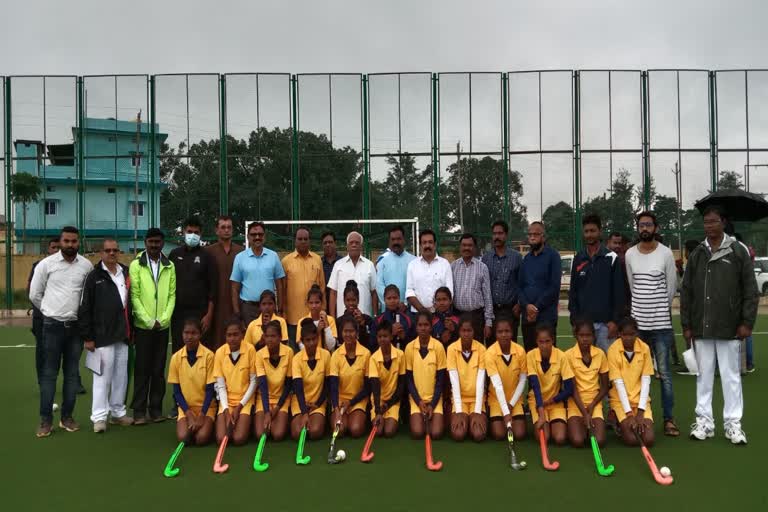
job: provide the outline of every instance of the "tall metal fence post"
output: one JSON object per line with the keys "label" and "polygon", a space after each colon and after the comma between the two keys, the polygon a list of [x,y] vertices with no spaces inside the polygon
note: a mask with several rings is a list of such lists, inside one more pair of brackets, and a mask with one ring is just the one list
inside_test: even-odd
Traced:
{"label": "tall metal fence post", "polygon": [[709,97],[709,118],[710,124],[709,128],[710,144],[710,159],[711,189],[713,192],[717,190],[718,174],[719,163],[718,162],[718,134],[717,111],[717,95],[716,72],[710,70],[709,75],[709,85],[708,89]]}
{"label": "tall metal fence post", "polygon": [[431,138],[431,146],[433,175],[432,224],[433,229],[439,236],[440,230],[440,215],[439,192],[440,169],[439,168],[439,127],[438,110],[439,78],[437,73],[432,73],[432,115]]}
{"label": "tall metal fence post", "polygon": [[651,198],[650,195],[651,189],[650,156],[649,147],[650,143],[649,138],[649,113],[648,90],[648,71],[642,71],[641,76],[642,134],[642,152],[643,174],[643,193],[644,209],[650,209]]}
{"label": "tall metal fence post", "polygon": [[160,210],[157,198],[157,184],[159,173],[157,165],[156,130],[157,126],[156,111],[156,77],[152,75],[149,79],[149,124],[149,133],[150,137],[149,142],[149,160],[148,171],[150,206],[150,222],[148,227],[154,227],[159,225]]}
{"label": "tall metal fence post", "polygon": [[291,82],[292,118],[292,148],[291,171],[292,205],[292,220],[296,220],[300,219],[300,204],[299,171],[299,146],[298,107],[298,79],[297,75],[291,75]]}
{"label": "tall metal fence post", "polygon": [[[363,170],[362,195],[363,219],[371,219],[370,194],[370,161],[369,138],[369,114],[368,109],[369,105],[368,86],[368,75],[362,75],[361,80],[362,89],[361,102],[361,124],[362,146]],[[370,224],[366,223],[363,227],[365,246],[365,252],[370,259],[370,242],[369,238],[370,230]]]}
{"label": "tall metal fence post", "polygon": [[76,140],[77,154],[76,193],[76,202],[77,206],[76,219],[77,226],[81,233],[81,239],[85,239],[87,235],[84,228],[84,167],[85,163],[84,156],[85,134],[85,104],[84,99],[85,95],[84,86],[84,81],[82,77],[77,77],[76,81],[77,93],[77,142]]}
{"label": "tall metal fence post", "polygon": [[572,77],[572,84],[573,124],[572,128],[573,148],[573,171],[574,185],[573,189],[574,199],[574,211],[573,226],[574,246],[577,251],[581,249],[582,238],[580,229],[582,216],[581,191],[581,159],[580,136],[580,71],[574,71]]}
{"label": "tall metal fence post", "polygon": [[12,137],[11,106],[11,78],[7,76],[4,80],[5,104],[4,114],[5,130],[4,158],[5,170],[5,218],[6,222],[5,245],[6,263],[5,267],[6,277],[6,294],[5,301],[7,310],[11,310],[13,306],[13,257],[12,253],[13,249],[12,239],[13,237],[12,208],[11,186],[12,170],[11,151]]}
{"label": "tall metal fence post", "polygon": [[504,189],[503,196],[504,200],[503,209],[503,217],[508,224],[511,223],[511,200],[509,190],[510,185],[509,172],[509,115],[508,78],[508,73],[503,72],[501,76],[502,112],[502,118],[501,122],[502,130],[502,155],[503,177],[503,185]]}
{"label": "tall metal fence post", "polygon": [[226,76],[222,74],[219,78],[219,102],[220,132],[220,175],[219,184],[220,188],[219,201],[219,210],[220,214],[224,215],[228,213],[228,178],[227,155],[227,125],[226,94]]}

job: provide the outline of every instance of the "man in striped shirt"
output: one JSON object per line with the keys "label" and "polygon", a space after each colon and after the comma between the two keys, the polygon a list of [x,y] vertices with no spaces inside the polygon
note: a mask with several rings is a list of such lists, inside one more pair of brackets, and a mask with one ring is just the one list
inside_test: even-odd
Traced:
{"label": "man in striped shirt", "polygon": [[662,389],[661,393],[665,435],[676,437],[679,433],[672,412],[674,404],[672,378],[669,361],[670,350],[675,341],[671,320],[671,305],[676,289],[676,265],[672,251],[657,241],[656,236],[658,225],[656,217],[652,212],[644,211],[637,216],[636,221],[640,242],[627,251],[625,258],[627,277],[631,291],[631,315],[637,321],[639,329],[639,337],[649,345],[655,356],[657,363],[657,370],[661,377]]}

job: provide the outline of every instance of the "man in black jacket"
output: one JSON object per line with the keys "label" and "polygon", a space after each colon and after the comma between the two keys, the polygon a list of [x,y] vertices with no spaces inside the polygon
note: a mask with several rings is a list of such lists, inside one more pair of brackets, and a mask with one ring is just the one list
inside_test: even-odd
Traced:
{"label": "man in black jacket", "polygon": [[716,366],[719,371],[723,394],[723,420],[725,437],[734,444],[747,444],[747,438],[742,429],[743,399],[740,371],[740,340],[751,336],[757,314],[759,297],[750,254],[738,241],[724,232],[726,220],[722,208],[711,206],[703,211],[703,222],[706,239],[691,252],[684,275],[681,293],[681,321],[684,337],[689,344],[693,344],[698,365],[697,386],[696,420],[689,436],[702,441],[715,435],[715,427],[712,406],[713,389]]}
{"label": "man in black jacket", "polygon": [[78,318],[80,331],[88,357],[96,361],[96,366],[100,366],[100,371],[94,369],[92,411],[91,416],[94,432],[100,433],[105,432],[108,418],[112,424],[129,425],[133,424],[133,419],[127,415],[125,403],[128,375],[128,345],[130,341],[130,306],[129,293],[130,281],[128,268],[117,262],[119,252],[118,243],[112,239],[104,239],[101,262],[97,264],[87,277],[84,286]]}
{"label": "man in black jacket", "polygon": [[572,323],[577,318],[588,318],[594,323],[597,346],[607,352],[610,343],[618,337],[616,326],[621,318],[625,307],[626,292],[623,266],[617,253],[609,250],[599,241],[602,227],[600,218],[596,215],[586,215],[582,221],[582,225],[585,248],[575,256],[572,264],[569,294],[569,307]]}

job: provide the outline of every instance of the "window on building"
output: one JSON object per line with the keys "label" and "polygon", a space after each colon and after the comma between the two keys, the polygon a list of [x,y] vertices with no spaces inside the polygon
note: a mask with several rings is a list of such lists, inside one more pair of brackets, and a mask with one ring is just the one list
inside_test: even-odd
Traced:
{"label": "window on building", "polygon": [[138,152],[132,151],[130,152],[131,156],[131,165],[135,167],[141,165],[141,161],[143,154],[142,152]]}
{"label": "window on building", "polygon": [[109,187],[108,186],[107,191],[110,194],[114,194],[116,193],[116,189],[113,187]]}
{"label": "window on building", "polygon": [[132,202],[130,203],[131,207],[131,216],[135,216],[142,217],[144,216],[145,204],[144,202],[138,202],[140,203]]}
{"label": "window on building", "polygon": [[44,206],[45,215],[49,216],[53,216],[57,215],[57,211],[58,201],[54,200],[46,200]]}
{"label": "window on building", "polygon": [[47,192],[53,192],[55,191],[55,187],[53,186],[47,186],[46,188]]}
{"label": "window on building", "polygon": [[139,189],[138,192],[139,195],[143,195],[143,189]]}

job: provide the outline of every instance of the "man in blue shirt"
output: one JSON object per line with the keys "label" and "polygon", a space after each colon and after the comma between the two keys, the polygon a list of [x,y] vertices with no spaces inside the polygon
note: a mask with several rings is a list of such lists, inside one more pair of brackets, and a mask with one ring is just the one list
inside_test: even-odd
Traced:
{"label": "man in blue shirt", "polygon": [[528,240],[531,251],[524,257],[520,272],[520,284],[519,301],[522,318],[522,330],[525,350],[529,351],[536,348],[536,324],[541,323],[547,323],[556,328],[558,317],[558,310],[561,279],[561,259],[559,253],[546,244],[545,228],[543,222],[537,221],[530,224],[528,230]]}
{"label": "man in blue shirt", "polygon": [[[518,251],[507,245],[507,240],[509,228],[508,224],[502,220],[498,220],[492,224],[493,249],[482,256],[482,262],[487,266],[489,271],[494,318],[506,318],[511,320],[513,341],[517,341],[520,316],[520,307],[518,303],[519,285],[519,273],[522,262],[522,256]],[[492,344],[495,340],[493,333],[490,340],[486,340],[487,344]]]}
{"label": "man in blue shirt", "polygon": [[[282,289],[285,277],[285,273],[277,253],[265,247],[266,232],[265,225],[261,222],[254,222],[248,225],[248,235],[249,248],[236,255],[230,279],[232,283],[232,305],[234,314],[240,316],[246,326],[260,315],[259,304],[261,293],[265,290],[271,290]],[[285,297],[277,296],[276,313],[281,316],[281,305]]]}
{"label": "man in blue shirt", "polygon": [[376,288],[379,299],[379,303],[384,310],[384,290],[388,285],[393,284],[397,286],[400,292],[400,300],[405,308],[405,295],[407,271],[408,264],[416,257],[404,249],[405,237],[403,226],[393,226],[389,232],[389,250],[383,254],[377,263],[377,279]]}

